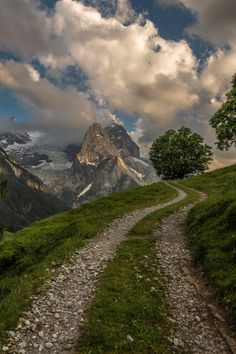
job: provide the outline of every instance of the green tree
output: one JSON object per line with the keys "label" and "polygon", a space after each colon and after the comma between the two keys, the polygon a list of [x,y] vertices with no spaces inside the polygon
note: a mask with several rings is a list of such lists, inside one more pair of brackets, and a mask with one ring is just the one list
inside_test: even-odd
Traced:
{"label": "green tree", "polygon": [[211,126],[216,129],[216,133],[218,141],[217,142],[217,147],[221,150],[227,150],[231,147],[236,145],[236,75],[235,75],[232,82],[232,88],[227,95],[227,99],[226,101],[210,120]]}
{"label": "green tree", "polygon": [[181,179],[187,176],[204,172],[208,168],[209,164],[212,160],[213,155],[210,146],[204,144],[204,139],[198,134],[191,131],[192,130],[183,126],[178,130],[169,130],[164,135],[157,138],[150,150],[150,159],[158,175],[165,179]]}

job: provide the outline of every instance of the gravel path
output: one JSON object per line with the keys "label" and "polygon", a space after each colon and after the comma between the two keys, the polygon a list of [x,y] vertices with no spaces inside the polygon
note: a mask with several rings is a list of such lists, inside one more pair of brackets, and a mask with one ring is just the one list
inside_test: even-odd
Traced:
{"label": "gravel path", "polygon": [[[228,346],[215,325],[214,321],[214,317],[209,309],[210,305],[204,299],[197,289],[197,279],[191,267],[191,262],[190,253],[186,246],[183,230],[183,225],[188,213],[193,206],[189,205],[175,214],[163,220],[163,222],[157,226],[156,232],[157,240],[156,246],[158,260],[161,266],[164,281],[167,292],[167,300],[169,304],[171,316],[170,320],[173,325],[170,340],[179,353],[210,354],[222,354],[231,353]],[[220,317],[216,312],[215,316]]]}
{"label": "gravel path", "polygon": [[92,239],[84,248],[76,252],[69,262],[57,269],[53,277],[47,283],[48,288],[47,292],[37,297],[33,297],[33,303],[31,308],[28,312],[24,313],[24,318],[20,319],[18,326],[14,332],[9,332],[9,345],[2,348],[3,352],[24,354],[45,353],[56,354],[67,353],[72,351],[82,328],[85,320],[84,316],[96,294],[96,287],[104,269],[110,259],[112,259],[120,243],[126,239],[128,231],[140,220],[147,215],[157,210],[178,202],[186,197],[186,193],[176,188],[179,194],[177,198],[169,202],[152,207],[132,212],[119,219],[116,220],[101,234]]}

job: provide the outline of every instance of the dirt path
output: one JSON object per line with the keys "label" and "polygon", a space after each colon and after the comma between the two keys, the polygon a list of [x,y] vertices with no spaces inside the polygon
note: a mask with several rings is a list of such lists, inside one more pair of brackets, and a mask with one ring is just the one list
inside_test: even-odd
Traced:
{"label": "dirt path", "polygon": [[190,205],[181,210],[175,214],[165,219],[162,223],[158,225],[156,231],[157,241],[156,245],[157,251],[157,256],[162,270],[165,286],[167,290],[167,300],[169,304],[171,316],[170,320],[173,324],[173,328],[169,339],[177,350],[178,353],[211,354],[225,354],[234,352],[234,350],[230,351],[229,347],[219,331],[216,327],[216,315],[221,320],[219,314],[215,313],[215,320],[211,310],[215,306],[205,301],[202,293],[203,289],[199,290],[198,281],[191,266],[191,261],[190,254],[186,246],[183,230],[183,225],[185,221],[186,217],[192,206]]}
{"label": "dirt path", "polygon": [[9,333],[10,342],[8,346],[2,348],[2,352],[22,354],[29,354],[44,353],[56,354],[66,353],[72,351],[77,340],[84,323],[84,314],[88,309],[92,301],[96,294],[96,286],[101,277],[103,271],[110,259],[112,259],[120,243],[126,239],[128,231],[140,220],[147,215],[157,210],[176,203],[186,197],[186,193],[181,190],[177,189],[179,194],[177,198],[169,202],[157,206],[136,211],[128,214],[112,223],[109,228],[89,242],[83,249],[76,252],[70,261],[59,268],[47,284],[48,288],[47,292],[38,297],[34,297],[32,307],[19,322],[16,330]]}

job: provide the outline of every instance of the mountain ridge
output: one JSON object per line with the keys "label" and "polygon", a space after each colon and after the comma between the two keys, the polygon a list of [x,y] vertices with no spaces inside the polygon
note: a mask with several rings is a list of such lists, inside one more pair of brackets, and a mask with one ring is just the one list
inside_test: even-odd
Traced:
{"label": "mountain ridge", "polygon": [[131,138],[123,126],[119,124],[114,123],[104,128],[99,123],[95,123],[89,127],[82,143],[74,144],[63,146],[47,143],[41,143],[39,135],[31,133],[16,135],[9,133],[0,133],[0,146],[5,146],[8,154],[27,170],[40,178],[49,190],[70,207],[75,207],[79,204],[97,197],[104,196],[114,192],[121,191],[134,186],[140,186],[158,181],[151,164],[140,157],[140,151],[138,146]]}
{"label": "mountain ridge", "polygon": [[0,147],[0,229],[6,228],[11,231],[15,231],[27,225],[36,220],[47,217],[53,214],[66,210],[65,205],[47,191],[46,187],[40,179],[21,167],[14,161],[10,158],[3,148]]}

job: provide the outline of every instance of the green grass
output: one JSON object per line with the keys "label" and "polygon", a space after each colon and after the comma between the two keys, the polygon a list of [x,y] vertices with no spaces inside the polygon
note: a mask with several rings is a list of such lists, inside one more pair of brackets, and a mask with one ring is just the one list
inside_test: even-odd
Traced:
{"label": "green grass", "polygon": [[0,199],[2,199],[7,195],[9,188],[8,182],[6,179],[4,182],[3,180],[0,184]]}
{"label": "green grass", "polygon": [[224,306],[228,309],[230,317],[236,322],[236,165],[218,170],[196,177],[189,178],[182,182],[184,185],[192,187],[207,193],[209,197],[208,200],[195,207],[189,215],[187,222],[186,233],[193,256],[194,260],[202,265],[204,270],[215,286],[218,291],[219,299]]}
{"label": "green grass", "polygon": [[159,183],[148,186],[133,189],[91,202],[82,206],[80,209],[76,209],[66,213],[62,213],[44,220],[37,222],[13,235],[5,237],[0,243],[0,344],[4,340],[6,330],[12,329],[16,324],[19,317],[30,302],[30,296],[38,291],[43,283],[45,278],[50,276],[50,269],[56,264],[60,264],[70,257],[75,250],[83,246],[88,239],[94,236],[100,231],[104,229],[113,219],[119,217],[132,210],[146,207],[165,202],[176,197],[176,192],[164,183]]}
{"label": "green grass", "polygon": [[[112,353],[167,353],[173,353],[173,349],[167,339],[170,334],[170,325],[168,321],[168,312],[165,300],[165,293],[156,257],[155,246],[156,240],[153,234],[153,229],[157,222],[175,212],[184,206],[194,201],[198,198],[198,193],[183,187],[188,192],[188,197],[184,200],[178,203],[155,212],[149,215],[136,224],[130,232],[128,241],[123,242],[118,252],[105,271],[95,300],[90,311],[88,324],[85,327],[84,332],[77,346],[79,353],[87,354]],[[134,340],[132,343],[127,340],[127,335],[130,335]]]}

